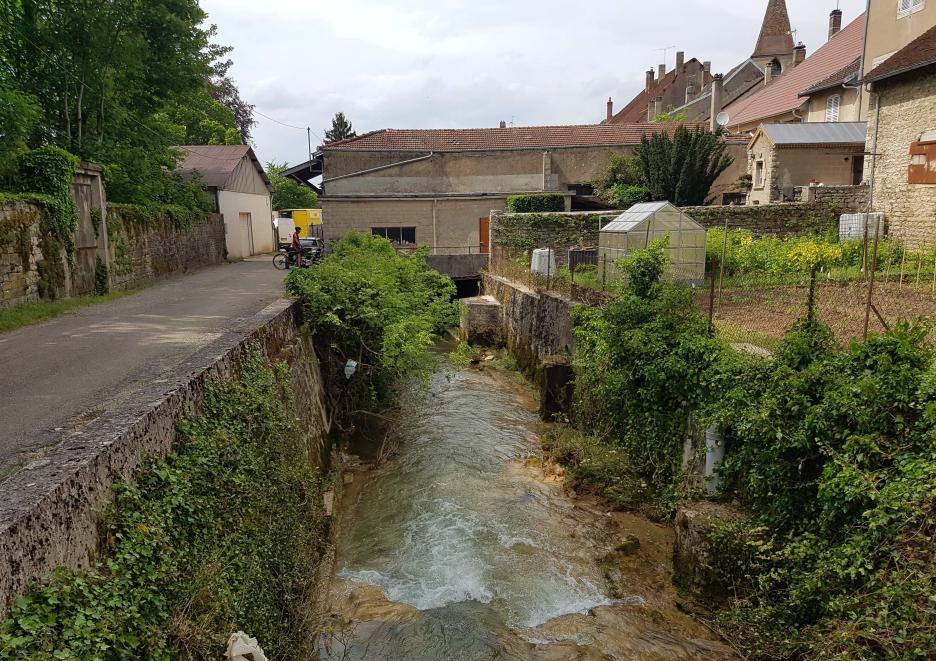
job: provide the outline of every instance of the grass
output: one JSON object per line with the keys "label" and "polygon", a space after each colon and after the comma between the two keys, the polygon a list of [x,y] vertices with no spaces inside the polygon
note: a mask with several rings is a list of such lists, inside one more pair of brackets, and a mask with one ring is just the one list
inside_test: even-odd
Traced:
{"label": "grass", "polygon": [[43,322],[59,316],[65,313],[91,305],[113,301],[134,294],[134,290],[115,292],[100,296],[87,296],[61,299],[53,301],[24,304],[13,308],[0,310],[0,334]]}
{"label": "grass", "polygon": [[782,338],[768,335],[751,330],[715,318],[715,327],[718,337],[730,344],[751,344],[775,353],[782,342]]}

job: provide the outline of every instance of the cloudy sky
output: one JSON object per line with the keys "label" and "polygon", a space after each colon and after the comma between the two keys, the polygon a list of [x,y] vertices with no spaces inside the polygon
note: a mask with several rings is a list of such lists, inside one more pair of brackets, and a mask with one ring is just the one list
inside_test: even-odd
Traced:
{"label": "cloudy sky", "polygon": [[[344,111],[358,133],[381,128],[443,128],[496,126],[501,119],[519,125],[594,123],[604,118],[606,100],[610,95],[619,109],[643,87],[646,70],[662,62],[664,47],[668,69],[674,66],[676,49],[686,51],[686,59],[712,60],[714,72],[724,72],[752,53],[767,0],[680,0],[676,2],[621,0],[421,0],[201,0],[219,31],[218,43],[234,46],[232,73],[244,97],[266,116],[297,127],[312,126],[316,146],[336,111]],[[839,4],[848,23],[864,9],[866,0],[786,0],[797,39],[805,42],[811,55],[826,39],[829,11]],[[259,116],[253,139],[261,160],[296,163],[307,160],[306,134]]]}

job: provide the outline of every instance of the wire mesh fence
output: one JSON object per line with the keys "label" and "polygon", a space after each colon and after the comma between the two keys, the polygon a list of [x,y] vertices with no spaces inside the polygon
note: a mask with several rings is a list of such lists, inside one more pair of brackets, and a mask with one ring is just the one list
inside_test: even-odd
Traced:
{"label": "wire mesh fence", "polygon": [[[900,321],[928,317],[936,319],[936,245],[910,244],[883,236],[882,219],[872,216],[851,230],[844,223],[839,232],[786,238],[756,237],[749,231],[728,225],[707,232],[703,278],[697,265],[669,261],[665,278],[692,285],[697,306],[710,320],[713,332],[731,343],[773,352],[791,326],[811,313],[830,327],[840,345],[891,329]],[[497,250],[490,261],[490,273],[508,278],[537,291],[551,291],[587,305],[607,305],[623,284],[618,263],[630,252],[600,251],[595,247],[561,251],[545,245],[536,251]]]}

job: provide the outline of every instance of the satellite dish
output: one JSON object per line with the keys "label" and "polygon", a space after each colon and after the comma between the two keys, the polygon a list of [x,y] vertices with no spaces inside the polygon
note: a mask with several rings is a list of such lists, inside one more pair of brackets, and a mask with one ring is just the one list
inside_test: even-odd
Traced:
{"label": "satellite dish", "polygon": [[730,121],[730,117],[728,113],[724,111],[720,111],[716,116],[716,123],[720,126],[727,126],[729,121]]}

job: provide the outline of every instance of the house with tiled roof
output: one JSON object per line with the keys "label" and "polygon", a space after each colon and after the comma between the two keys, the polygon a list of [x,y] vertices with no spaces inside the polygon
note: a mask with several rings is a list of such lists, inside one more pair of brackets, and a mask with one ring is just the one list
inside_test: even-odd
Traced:
{"label": "house with tiled roof", "polygon": [[588,202],[592,183],[604,173],[611,153],[630,156],[645,134],[674,131],[675,125],[635,124],[511,127],[502,122],[500,128],[440,129],[383,129],[321,147],[323,172],[321,203],[326,241],[334,241],[350,230],[379,234],[404,245],[429,246],[434,254],[460,254],[484,252],[489,248],[488,221],[491,210],[505,210],[510,195],[539,192],[554,192],[563,195],[567,210]]}
{"label": "house with tiled roof", "polygon": [[839,32],[836,27],[836,20],[841,20],[841,11],[835,10],[830,21],[830,37],[826,43],[801,63],[780,73],[779,77],[771,77],[768,66],[767,83],[756,92],[727,106],[724,110],[728,117],[727,128],[734,132],[754,133],[761,124],[808,121],[813,94],[803,93],[815,88],[815,94],[821,93],[817,112],[822,121],[865,121],[867,100],[860,87],[847,85],[848,73],[861,56],[864,40],[865,22],[863,13]]}
{"label": "house with tiled roof", "polygon": [[227,255],[232,258],[244,258],[253,255],[274,252],[274,238],[272,224],[271,183],[253,149],[248,145],[191,145],[176,147],[182,155],[176,169],[184,178],[196,177],[214,201],[216,211],[224,216]]}
{"label": "house with tiled roof", "polygon": [[873,180],[872,210],[884,212],[889,234],[918,246],[932,247],[936,242],[936,6],[936,2],[925,3],[912,0],[902,0],[894,11],[893,3],[872,4],[869,16],[869,36],[865,54],[865,70],[862,82],[870,87],[871,104],[867,140],[873,155],[866,163],[866,177]]}

